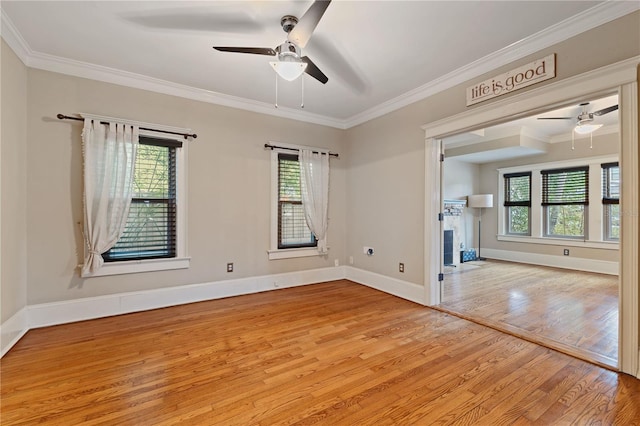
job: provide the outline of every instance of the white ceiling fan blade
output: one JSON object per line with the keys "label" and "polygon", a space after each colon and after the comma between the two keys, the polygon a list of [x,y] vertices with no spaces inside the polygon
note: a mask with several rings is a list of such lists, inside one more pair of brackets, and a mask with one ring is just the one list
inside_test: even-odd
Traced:
{"label": "white ceiling fan blade", "polygon": [[326,10],[329,5],[331,0],[316,0],[300,19],[288,36],[288,40],[302,48],[304,48],[308,42],[312,34]]}
{"label": "white ceiling fan blade", "polygon": [[263,32],[265,28],[264,24],[252,18],[249,14],[242,12],[223,12],[213,13],[209,11],[197,10],[166,10],[153,14],[140,14],[123,16],[123,19],[138,25],[151,29],[164,29],[190,31],[199,31],[229,33],[258,33]]}

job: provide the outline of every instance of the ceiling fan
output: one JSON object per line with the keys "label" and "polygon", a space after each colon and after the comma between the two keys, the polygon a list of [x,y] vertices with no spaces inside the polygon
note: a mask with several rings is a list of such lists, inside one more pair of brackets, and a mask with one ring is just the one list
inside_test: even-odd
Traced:
{"label": "ceiling fan", "polygon": [[281,20],[281,26],[287,34],[287,40],[275,48],[245,47],[233,47],[213,46],[217,51],[275,56],[278,60],[269,63],[279,75],[287,80],[292,81],[296,79],[305,72],[323,84],[327,84],[328,78],[307,56],[301,56],[301,49],[306,46],[312,34],[329,5],[331,0],[316,0],[300,19],[291,15],[285,15]]}
{"label": "ceiling fan", "polygon": [[585,102],[580,104],[582,111],[577,117],[538,117],[539,120],[546,120],[573,119],[577,120],[574,130],[576,133],[583,134],[589,134],[601,127],[602,127],[602,124],[594,124],[594,116],[601,116],[617,110],[618,106],[617,104],[594,112],[589,112],[588,109],[589,102]]}

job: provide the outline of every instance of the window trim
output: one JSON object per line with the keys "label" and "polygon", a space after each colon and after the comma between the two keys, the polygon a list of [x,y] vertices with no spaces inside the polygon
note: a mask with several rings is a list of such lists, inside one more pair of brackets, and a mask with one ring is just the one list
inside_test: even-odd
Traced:
{"label": "window trim", "polygon": [[[81,278],[86,278],[115,275],[182,269],[189,268],[191,259],[187,253],[187,183],[188,143],[182,143],[182,148],[176,148],[176,257],[105,262],[97,272],[83,274],[81,265],[79,265]],[[152,131],[140,130],[139,135],[154,138],[181,141],[180,136],[174,136]]]}
{"label": "window trim", "polygon": [[267,251],[269,261],[273,260],[304,257],[321,256],[316,247],[290,248],[278,248],[278,208],[279,204],[278,199],[278,155],[282,153],[285,154],[291,154],[291,149],[301,150],[302,149],[310,149],[320,152],[328,152],[327,149],[269,141],[270,144],[279,146],[286,149],[273,148],[271,151],[270,168],[271,173],[270,186],[271,190],[270,195],[271,212],[270,219],[270,245]]}

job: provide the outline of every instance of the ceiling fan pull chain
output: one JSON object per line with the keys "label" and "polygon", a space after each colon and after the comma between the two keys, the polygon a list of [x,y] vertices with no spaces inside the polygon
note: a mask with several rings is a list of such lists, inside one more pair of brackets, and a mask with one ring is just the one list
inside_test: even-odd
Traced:
{"label": "ceiling fan pull chain", "polygon": [[574,150],[575,150],[574,139],[575,135],[575,131],[572,129],[571,133],[572,135],[572,142],[571,149]]}
{"label": "ceiling fan pull chain", "polygon": [[590,135],[590,149],[593,149],[593,132],[591,132]]}
{"label": "ceiling fan pull chain", "polygon": [[301,98],[302,96],[301,103],[301,108],[304,108],[304,76],[302,76],[300,77],[301,81]]}
{"label": "ceiling fan pull chain", "polygon": [[275,88],[275,108],[278,108],[278,75],[276,72],[275,77],[276,81]]}

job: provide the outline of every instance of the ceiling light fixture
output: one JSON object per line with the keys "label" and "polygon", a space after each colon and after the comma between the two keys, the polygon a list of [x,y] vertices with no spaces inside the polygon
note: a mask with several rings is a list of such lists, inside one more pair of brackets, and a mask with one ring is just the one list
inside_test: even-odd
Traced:
{"label": "ceiling light fixture", "polygon": [[269,61],[270,64],[279,76],[288,81],[293,81],[300,77],[304,72],[307,66],[307,64],[303,62],[298,58],[295,58],[291,56],[285,56],[282,54],[278,56],[284,56],[284,58],[280,58],[279,61]]}
{"label": "ceiling light fixture", "polygon": [[277,53],[278,61],[269,61],[270,64],[279,76],[288,81],[293,81],[300,77],[305,71],[307,67],[307,63],[302,61],[300,54],[300,49],[292,43],[286,41],[275,49]]}
{"label": "ceiling light fixture", "polygon": [[576,149],[575,148],[575,143],[574,134],[576,133],[580,135],[590,135],[590,148],[593,149],[593,132],[602,127],[602,124],[593,124],[593,114],[585,112],[578,117],[578,122],[573,130],[572,135],[572,150]]}
{"label": "ceiling light fixture", "polygon": [[578,123],[574,129],[575,132],[579,134],[584,135],[592,133],[603,126],[600,124]]}

